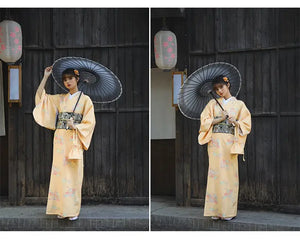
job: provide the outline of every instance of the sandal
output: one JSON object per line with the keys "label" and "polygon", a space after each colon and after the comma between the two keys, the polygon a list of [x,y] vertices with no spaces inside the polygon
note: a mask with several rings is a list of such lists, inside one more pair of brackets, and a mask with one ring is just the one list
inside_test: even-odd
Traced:
{"label": "sandal", "polygon": [[229,221],[233,219],[233,217],[224,217],[226,218],[222,218],[222,220]]}
{"label": "sandal", "polygon": [[78,219],[78,216],[74,216],[76,217],[69,217],[69,219],[70,221],[74,221]]}

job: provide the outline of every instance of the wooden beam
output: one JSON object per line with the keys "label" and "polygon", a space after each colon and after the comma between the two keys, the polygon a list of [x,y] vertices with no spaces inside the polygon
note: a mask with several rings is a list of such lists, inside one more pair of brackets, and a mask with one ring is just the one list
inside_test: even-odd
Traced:
{"label": "wooden beam", "polygon": [[67,45],[67,46],[60,45],[53,47],[44,47],[37,45],[31,45],[23,46],[23,49],[26,50],[39,50],[43,51],[48,50],[53,50],[58,49],[56,50],[71,49],[81,49],[85,50],[92,49],[114,48],[124,48],[147,47],[148,49],[149,44],[145,42],[141,42],[139,43],[135,43],[117,44],[97,45],[81,46],[71,46],[71,47]]}
{"label": "wooden beam", "polygon": [[298,44],[293,45],[289,44],[289,45],[276,46],[272,47],[250,48],[237,49],[233,49],[219,50],[219,49],[214,52],[208,52],[204,50],[197,50],[189,51],[189,54],[192,56],[211,55],[220,54],[241,53],[245,52],[246,53],[251,52],[270,51],[276,51],[277,49],[281,50],[290,49],[299,49],[300,47],[300,45]]}

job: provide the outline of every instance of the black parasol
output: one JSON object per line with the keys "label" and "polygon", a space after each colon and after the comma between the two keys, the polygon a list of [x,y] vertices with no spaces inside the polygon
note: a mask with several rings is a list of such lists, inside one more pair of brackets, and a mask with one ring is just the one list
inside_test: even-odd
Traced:
{"label": "black parasol", "polygon": [[194,72],[187,78],[182,86],[178,95],[178,104],[179,108],[183,115],[191,119],[198,120],[200,119],[200,115],[206,105],[212,97],[211,94],[214,94],[215,98],[220,98],[215,92],[211,92],[212,88],[212,80],[220,75],[226,76],[228,78],[231,85],[230,92],[233,96],[237,96],[240,90],[241,84],[241,76],[237,68],[231,64],[223,62],[216,62],[204,66],[200,68]]}
{"label": "black parasol", "polygon": [[121,96],[122,92],[122,87],[121,83],[116,75],[110,70],[104,66],[98,63],[88,59],[80,57],[64,57],[55,61],[53,65],[52,75],[57,84],[64,90],[68,91],[64,86],[62,82],[62,73],[65,69],[69,68],[73,68],[79,70],[79,78],[78,89],[85,94],[89,96],[94,103],[107,103],[115,101]]}

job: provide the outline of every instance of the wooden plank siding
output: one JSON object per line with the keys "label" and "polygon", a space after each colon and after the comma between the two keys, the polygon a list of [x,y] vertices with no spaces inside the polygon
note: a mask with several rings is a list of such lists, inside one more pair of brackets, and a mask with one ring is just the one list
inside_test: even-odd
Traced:
{"label": "wooden plank siding", "polygon": [[[300,174],[299,176],[300,166],[299,160],[300,152],[299,144],[300,140],[300,112],[299,99],[300,84],[299,79],[300,59],[300,9],[229,9],[197,9],[185,9],[185,18],[181,18],[180,24],[185,26],[185,31],[174,31],[178,39],[186,35],[188,39],[185,44],[189,46],[183,58],[187,59],[183,64],[179,61],[176,67],[182,70],[188,65],[188,75],[203,65],[218,61],[230,62],[240,70],[242,78],[242,86],[238,98],[244,101],[252,114],[253,129],[248,137],[245,152],[246,163],[239,157],[239,171],[240,185],[239,196],[240,206],[268,207],[279,210],[282,206],[288,206],[294,213],[300,209]],[[178,110],[176,116],[176,197],[178,205],[203,205],[206,189],[208,165],[207,147],[198,145],[197,139],[199,127],[199,122],[185,118]],[[167,21],[172,22],[174,18],[168,17]],[[184,46],[178,44],[179,49]],[[160,22],[156,18],[154,22]]]}
{"label": "wooden plank siding", "polygon": [[[8,194],[8,116],[8,104],[4,105],[5,125],[5,136],[0,136],[0,197],[7,198]],[[3,87],[4,102],[7,102],[8,96],[8,90],[7,92],[8,86],[8,82],[4,80],[7,79],[7,71],[3,73],[3,86],[0,86],[1,87]],[[2,69],[6,67],[5,66],[2,62]]]}
{"label": "wooden plank siding", "polygon": [[[148,68],[148,9],[78,9],[9,9],[0,9],[0,15],[2,19],[9,14],[11,18],[21,24],[23,37],[23,53],[21,61],[23,71],[23,104],[22,108],[14,106],[8,110],[9,134],[8,146],[9,178],[9,199],[12,204],[37,203],[45,202],[48,193],[52,156],[52,144],[54,132],[43,128],[34,122],[32,114],[35,93],[43,76],[44,68],[52,64],[54,60],[64,56],[78,56],[88,58],[100,63],[113,71],[119,78],[123,86],[123,94],[117,102],[109,104],[95,104],[96,126],[90,149],[84,153],[84,178],[82,192],[84,201],[93,201],[135,204],[148,204],[149,178],[148,170],[149,168],[148,149],[149,118],[148,100],[149,93]],[[46,91],[52,94],[60,91],[51,76],[46,85]]]}

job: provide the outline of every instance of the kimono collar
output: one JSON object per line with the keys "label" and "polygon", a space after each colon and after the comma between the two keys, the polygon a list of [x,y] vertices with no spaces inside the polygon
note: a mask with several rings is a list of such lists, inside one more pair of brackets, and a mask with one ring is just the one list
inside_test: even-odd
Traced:
{"label": "kimono collar", "polygon": [[222,97],[222,103],[225,104],[229,102],[230,101],[236,100],[237,99],[233,96],[229,97],[231,98],[226,99]]}
{"label": "kimono collar", "polygon": [[79,91],[76,92],[72,94],[71,95],[69,91],[68,95],[68,99],[70,99],[79,94],[81,92]]}

